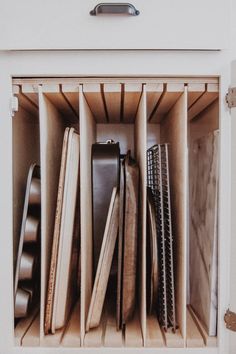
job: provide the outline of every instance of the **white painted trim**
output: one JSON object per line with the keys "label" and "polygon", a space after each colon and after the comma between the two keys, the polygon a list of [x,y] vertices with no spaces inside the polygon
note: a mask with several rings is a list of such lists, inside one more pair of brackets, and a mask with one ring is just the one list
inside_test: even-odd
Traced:
{"label": "white painted trim", "polygon": [[[27,353],[33,350],[29,348],[13,348],[13,301],[9,296],[12,292],[13,269],[12,264],[12,238],[8,236],[12,234],[12,182],[10,177],[12,173],[12,136],[11,117],[9,100],[11,96],[11,77],[36,76],[77,76],[81,75],[98,76],[120,75],[143,76],[159,75],[164,76],[202,76],[219,75],[221,79],[220,129],[221,155],[225,157],[220,160],[221,169],[220,176],[220,197],[221,203],[219,219],[220,268],[219,273],[219,294],[220,298],[219,307],[219,354],[228,353],[228,333],[225,329],[223,321],[223,314],[229,303],[230,266],[229,261],[230,244],[229,239],[226,235],[230,235],[230,184],[231,152],[230,131],[231,127],[230,114],[224,103],[224,96],[230,81],[230,68],[231,54],[227,52],[147,52],[134,52],[130,51],[124,52],[105,52],[77,52],[0,52],[0,80],[2,89],[0,93],[0,114],[1,118],[0,129],[0,152],[1,174],[0,193],[1,197],[0,206],[0,243],[5,246],[0,247],[0,285],[4,284],[4,290],[0,299],[0,311],[2,320],[0,322],[0,348],[7,353]],[[170,353],[218,353],[217,348],[191,349],[128,349],[121,349],[130,353],[144,352],[165,354]],[[52,353],[61,352],[66,353],[77,352],[96,353],[105,352],[114,353],[122,350],[118,349],[73,349],[59,348],[55,349],[41,348],[35,348],[33,353]]]}

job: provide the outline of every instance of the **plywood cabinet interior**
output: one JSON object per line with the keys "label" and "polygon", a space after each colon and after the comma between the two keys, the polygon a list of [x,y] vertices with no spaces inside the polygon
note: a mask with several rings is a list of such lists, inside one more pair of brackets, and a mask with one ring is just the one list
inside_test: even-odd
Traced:
{"label": "plywood cabinet interior", "polygon": [[[30,316],[17,324],[15,330],[15,344],[25,346],[58,347],[127,347],[182,348],[214,346],[217,353],[216,337],[210,337],[189,304],[188,284],[190,275],[188,258],[189,252],[189,184],[193,183],[189,180],[190,157],[188,151],[193,141],[219,129],[219,112],[218,108],[219,88],[218,78],[178,78],[139,78],[131,79],[121,78],[91,79],[47,79],[13,79],[13,92],[18,98],[20,107],[13,120],[14,210],[14,246],[16,251],[19,235],[19,226],[21,218],[21,197],[24,192],[24,182],[30,162],[40,162],[42,187],[41,264],[41,296],[39,309],[35,309]],[[86,333],[85,326],[93,283],[92,276],[92,206],[91,183],[91,144],[96,141],[105,141],[109,139],[119,141],[122,155],[129,149],[139,163],[141,178],[140,184],[141,206],[140,222],[141,226],[139,270],[140,275],[135,316],[122,331],[117,332],[115,326],[115,312],[112,306],[113,298],[108,296],[105,305],[100,326]],[[44,324],[45,302],[50,259],[62,144],[64,129],[68,126],[75,126],[80,133],[80,196],[81,242],[80,293],[75,302],[66,326],[54,335],[44,335]],[[148,315],[146,307],[146,181],[147,172],[146,149],[157,143],[169,143],[171,203],[173,212],[175,281],[176,287],[176,312],[178,327],[176,333],[162,330],[155,315]],[[30,144],[31,148],[26,148],[25,141]]]}

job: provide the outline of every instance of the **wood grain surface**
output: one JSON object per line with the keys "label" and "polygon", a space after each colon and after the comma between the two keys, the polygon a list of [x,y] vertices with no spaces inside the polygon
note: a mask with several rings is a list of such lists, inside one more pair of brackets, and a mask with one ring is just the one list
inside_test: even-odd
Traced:
{"label": "wood grain surface", "polygon": [[216,335],[217,309],[217,227],[218,193],[218,146],[219,132],[216,131],[193,142],[191,150],[190,201],[191,205],[190,216],[190,303],[197,315],[198,315],[208,334],[214,336]]}

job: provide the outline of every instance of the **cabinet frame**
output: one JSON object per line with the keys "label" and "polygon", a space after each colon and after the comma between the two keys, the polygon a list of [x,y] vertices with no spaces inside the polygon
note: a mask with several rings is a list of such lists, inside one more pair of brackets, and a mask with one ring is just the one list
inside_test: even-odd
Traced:
{"label": "cabinet frame", "polygon": [[[230,55],[224,52],[219,53],[159,52],[154,53],[136,52],[118,53],[110,52],[83,52],[1,52],[0,57],[1,70],[0,75],[2,89],[0,93],[0,99],[2,103],[0,107],[1,122],[0,157],[1,166],[4,166],[1,173],[2,177],[2,182],[0,186],[1,203],[0,228],[0,238],[3,245],[0,249],[1,266],[0,271],[0,280],[4,287],[4,296],[0,296],[0,311],[4,319],[0,324],[0,346],[7,353],[17,353],[30,351],[30,349],[14,347],[13,314],[13,301],[9,295],[13,293],[13,272],[12,251],[13,247],[12,230],[12,182],[10,177],[12,173],[12,120],[11,113],[12,77],[59,77],[63,76],[68,77],[75,76],[83,77],[120,76],[137,77],[148,76],[152,77],[159,76],[183,77],[188,76],[219,76],[220,82],[220,167],[219,194],[220,201],[219,216],[219,286],[218,347],[198,349],[202,353],[229,353],[229,333],[225,328],[223,316],[229,305],[230,273],[230,260],[228,256],[230,252],[231,194],[231,138],[231,118],[230,113],[225,103],[224,97],[230,82]],[[156,349],[142,348],[142,351],[165,353],[191,353],[197,350],[186,348],[188,349],[154,348]],[[93,349],[77,348],[51,348],[46,351],[68,353],[72,351],[94,351]],[[34,353],[42,353],[46,348],[34,348]],[[134,352],[134,349],[122,348],[121,350]],[[108,347],[101,350],[112,352]],[[147,64],[145,69],[143,65],[144,59]],[[118,349],[112,349],[113,353]]]}

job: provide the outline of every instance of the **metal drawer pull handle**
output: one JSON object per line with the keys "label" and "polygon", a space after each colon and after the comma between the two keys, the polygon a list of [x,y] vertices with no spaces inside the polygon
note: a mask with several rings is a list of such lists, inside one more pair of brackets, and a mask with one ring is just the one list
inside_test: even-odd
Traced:
{"label": "metal drawer pull handle", "polygon": [[96,5],[94,9],[90,11],[90,15],[95,16],[96,16],[100,14],[121,14],[135,16],[139,15],[140,13],[135,7],[134,5],[127,3],[101,3],[97,5]]}

